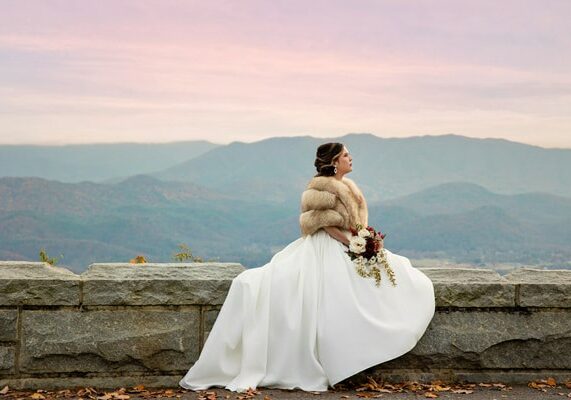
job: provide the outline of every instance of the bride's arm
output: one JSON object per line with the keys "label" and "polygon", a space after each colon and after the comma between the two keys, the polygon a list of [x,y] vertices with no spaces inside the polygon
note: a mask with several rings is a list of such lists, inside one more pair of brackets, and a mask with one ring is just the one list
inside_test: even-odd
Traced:
{"label": "bride's arm", "polygon": [[322,228],[330,235],[330,236],[348,246],[349,244],[349,240],[345,235],[340,229],[334,226],[330,226]]}

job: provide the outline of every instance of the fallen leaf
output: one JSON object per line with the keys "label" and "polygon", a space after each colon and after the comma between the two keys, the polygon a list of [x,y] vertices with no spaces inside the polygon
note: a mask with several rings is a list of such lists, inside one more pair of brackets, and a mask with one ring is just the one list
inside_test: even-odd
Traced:
{"label": "fallen leaf", "polygon": [[9,389],[10,388],[6,385],[3,389],[0,390],[0,394],[4,395],[8,393]]}
{"label": "fallen leaf", "polygon": [[145,386],[143,385],[138,385],[129,390],[130,393],[137,393],[145,391]]}
{"label": "fallen leaf", "polygon": [[566,381],[565,384],[566,388],[571,389],[571,379],[570,381]]}
{"label": "fallen leaf", "polygon": [[45,399],[45,396],[38,392],[34,392],[36,393],[33,393],[30,397],[33,399],[37,400],[41,400]]}
{"label": "fallen leaf", "polygon": [[549,386],[556,386],[556,384],[557,384],[555,379],[551,377],[549,377],[546,382]]}
{"label": "fallen leaf", "polygon": [[423,395],[427,398],[438,398],[439,396],[439,395],[433,392],[427,392]]}
{"label": "fallen leaf", "polygon": [[216,400],[217,396],[216,392],[212,391],[208,391],[210,392],[199,392],[198,399],[199,400]]}
{"label": "fallen leaf", "polygon": [[256,396],[261,393],[261,392],[253,388],[248,388],[244,393],[236,397],[239,400],[250,399]]}

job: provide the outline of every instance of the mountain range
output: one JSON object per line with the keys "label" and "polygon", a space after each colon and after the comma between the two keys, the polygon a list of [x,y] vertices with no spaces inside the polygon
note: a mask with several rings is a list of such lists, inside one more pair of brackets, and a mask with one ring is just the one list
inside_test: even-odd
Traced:
{"label": "mountain range", "polygon": [[[143,255],[150,261],[169,262],[180,243],[188,244],[196,255],[209,259],[240,262],[249,267],[259,266],[268,261],[275,252],[299,236],[298,220],[299,204],[239,199],[215,193],[194,184],[161,181],[150,177],[136,176],[118,184],[66,184],[35,178],[0,178],[0,259],[37,259],[39,248],[46,248],[51,256],[63,255],[62,263],[80,272],[93,262],[127,261],[137,255]],[[566,266],[571,258],[571,199],[547,194],[499,195],[471,183],[456,183],[436,186],[393,201],[370,203],[370,223],[388,233],[385,244],[390,250],[414,258],[440,258],[475,264],[506,262],[529,264],[552,264]],[[448,210],[442,208],[437,196],[445,196]]]}
{"label": "mountain range", "polygon": [[21,145],[0,145],[0,177],[37,177],[65,182],[100,181],[123,179],[132,175],[149,173],[168,168],[200,155],[219,145],[205,141],[189,141],[172,143],[149,143],[145,144],[135,143],[103,144],[72,145],[56,146]]}
{"label": "mountain range", "polygon": [[[300,193],[314,173],[312,163],[316,146],[327,140],[307,137],[269,139],[253,143],[235,142],[227,145],[193,142],[115,148],[107,159],[100,147],[43,148],[45,158],[36,158],[42,148],[33,148],[31,153],[22,147],[14,154],[0,145],[0,155],[11,154],[9,160],[0,157],[0,215],[0,259],[37,260],[39,248],[46,248],[51,257],[63,254],[62,264],[80,272],[93,262],[127,261],[137,255],[145,255],[149,261],[169,262],[180,243],[188,244],[196,255],[209,259],[240,262],[249,267],[263,265],[277,251],[299,236],[298,218]],[[390,250],[414,258],[433,258],[480,265],[502,262],[571,267],[571,149],[547,149],[494,139],[474,139],[453,135],[386,139],[367,134],[352,134],[336,139],[345,143],[352,154],[354,171],[349,175],[363,190],[369,203],[370,223],[387,233],[386,245]],[[22,177],[26,172],[41,171],[44,177]],[[5,176],[25,164],[11,177]]]}
{"label": "mountain range", "polygon": [[252,196],[266,200],[283,201],[296,200],[299,193],[313,173],[313,162],[316,146],[328,140],[340,141],[346,144],[352,154],[354,171],[350,176],[359,183],[368,199],[374,201],[400,197],[433,186],[450,182],[472,182],[496,193],[511,194],[537,191],[571,197],[571,149],[547,149],[499,139],[474,139],[456,135],[426,136],[403,138],[381,138],[368,134],[351,134],[340,138],[330,139],[318,139],[310,137],[274,138],[249,144],[237,142],[222,146],[153,175],[164,180],[189,181],[224,192]]}

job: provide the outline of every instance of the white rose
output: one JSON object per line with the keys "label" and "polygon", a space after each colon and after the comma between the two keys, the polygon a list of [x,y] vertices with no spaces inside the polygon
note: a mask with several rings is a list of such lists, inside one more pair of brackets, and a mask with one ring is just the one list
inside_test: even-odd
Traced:
{"label": "white rose", "polygon": [[365,251],[366,244],[366,240],[364,238],[357,236],[351,238],[349,247],[350,251],[354,253],[359,254]]}
{"label": "white rose", "polygon": [[366,229],[364,228],[358,231],[358,236],[362,238],[366,238],[370,236],[370,232]]}

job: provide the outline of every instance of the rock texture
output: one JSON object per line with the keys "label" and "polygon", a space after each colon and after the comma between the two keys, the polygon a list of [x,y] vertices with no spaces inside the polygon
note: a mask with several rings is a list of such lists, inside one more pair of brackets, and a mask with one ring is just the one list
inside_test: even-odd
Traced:
{"label": "rock texture", "polygon": [[196,263],[192,264],[92,264],[82,276],[84,281],[83,294],[83,305],[163,305],[222,304],[226,296],[232,279],[244,269],[240,264],[232,263]]}
{"label": "rock texture", "polygon": [[571,293],[568,291],[571,284],[571,270],[555,271],[543,271],[524,268],[511,273],[506,277],[509,281],[519,286],[519,294],[517,300],[517,305],[524,307],[558,307],[571,308]]}
{"label": "rock texture", "polygon": [[[15,388],[52,388],[74,386],[131,386],[142,383],[148,386],[174,385],[195,361],[215,321],[233,278],[243,270],[242,265],[225,263],[173,264],[93,264],[82,276],[42,263],[0,262],[0,386],[7,384]],[[503,277],[489,270],[431,268],[423,270],[434,282],[437,307],[436,314],[427,331],[416,347],[406,355],[370,369],[352,379],[363,379],[368,375],[383,379],[404,380],[457,380],[523,382],[552,376],[559,380],[571,379],[571,271],[546,271],[522,269]]]}
{"label": "rock texture", "polygon": [[497,272],[490,270],[466,269],[450,269],[426,268],[422,270],[434,283],[436,302],[437,307],[513,307],[515,304],[515,285],[500,276]]}
{"label": "rock texture", "polygon": [[18,314],[16,310],[0,310],[0,342],[7,341],[15,341],[17,338],[17,320]]}
{"label": "rock texture", "polygon": [[[14,372],[15,366],[15,347],[0,347],[0,376],[5,375],[9,376]],[[3,380],[0,378],[0,382]]]}
{"label": "rock texture", "polygon": [[66,269],[51,266],[47,263],[29,262],[18,262],[0,261],[0,305],[78,305],[80,292],[79,288],[80,280],[78,276]]}
{"label": "rock texture", "polygon": [[198,358],[199,350],[197,346],[200,326],[200,312],[198,308],[172,311],[162,310],[105,310],[76,312],[58,311],[47,313],[42,310],[24,311],[22,323],[22,342],[20,371],[26,373],[36,373],[134,371],[184,371]]}

